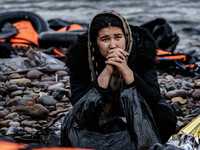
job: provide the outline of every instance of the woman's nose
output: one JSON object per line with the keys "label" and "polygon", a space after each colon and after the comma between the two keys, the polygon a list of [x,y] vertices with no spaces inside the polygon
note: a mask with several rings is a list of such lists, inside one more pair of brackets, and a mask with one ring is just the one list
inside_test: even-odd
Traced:
{"label": "woman's nose", "polygon": [[113,49],[117,47],[116,44],[115,40],[110,40],[109,47],[111,49]]}

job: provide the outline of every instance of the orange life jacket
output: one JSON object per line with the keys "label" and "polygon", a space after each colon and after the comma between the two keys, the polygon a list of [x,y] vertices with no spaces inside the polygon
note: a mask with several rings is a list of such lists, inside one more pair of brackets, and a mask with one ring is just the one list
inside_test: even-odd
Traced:
{"label": "orange life jacket", "polygon": [[[167,60],[171,60],[169,59],[173,60],[177,60],[181,61],[186,62],[187,58],[187,56],[183,54],[178,55],[176,54],[172,54],[172,52],[166,51],[159,49],[157,51],[157,55],[158,57],[156,59],[156,64],[158,64],[162,61],[166,59]],[[196,65],[194,64],[185,64],[186,67],[193,67]]]}
{"label": "orange life jacket", "polygon": [[69,30],[69,31],[76,30],[82,30],[83,28],[83,27],[77,24],[73,24],[68,27],[64,27],[57,30],[56,32],[63,32]]}
{"label": "orange life jacket", "polygon": [[[12,24],[16,27],[16,28],[18,32],[18,34],[12,37],[9,41],[10,42],[12,46],[23,46],[27,47],[34,46],[39,46],[38,41],[38,37],[39,37],[38,33],[37,33],[32,25],[33,24],[29,21],[23,20],[21,21],[19,21]],[[1,39],[2,42],[8,42],[6,39]]]}

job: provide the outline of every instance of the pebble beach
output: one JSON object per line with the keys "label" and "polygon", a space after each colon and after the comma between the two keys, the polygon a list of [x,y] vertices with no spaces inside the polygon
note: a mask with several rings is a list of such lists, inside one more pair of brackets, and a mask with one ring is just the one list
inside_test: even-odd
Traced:
{"label": "pebble beach", "polygon": [[[24,142],[39,142],[41,137],[42,131],[46,129],[55,131],[58,137],[60,136],[61,123],[64,115],[72,106],[70,102],[70,89],[69,76],[67,70],[60,70],[53,72],[45,72],[37,70],[30,70],[30,71],[23,73],[0,74],[0,137],[8,137],[15,141]],[[176,132],[178,133],[180,129],[184,127],[200,114],[200,76],[192,77],[186,77],[178,74],[174,76],[167,73],[158,73],[158,81],[160,85],[162,100],[172,107],[176,114],[178,119]]]}

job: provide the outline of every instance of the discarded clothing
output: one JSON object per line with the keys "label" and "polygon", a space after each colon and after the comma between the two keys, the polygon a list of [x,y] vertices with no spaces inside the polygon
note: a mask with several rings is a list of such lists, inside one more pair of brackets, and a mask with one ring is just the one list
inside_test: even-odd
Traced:
{"label": "discarded clothing", "polygon": [[0,59],[0,71],[4,74],[8,74],[18,72],[24,72],[35,69],[50,72],[60,70],[66,70],[66,67],[64,63],[57,59],[53,58],[50,56],[42,52],[36,51],[32,49],[30,49],[27,53],[27,57],[22,57],[7,59]]}

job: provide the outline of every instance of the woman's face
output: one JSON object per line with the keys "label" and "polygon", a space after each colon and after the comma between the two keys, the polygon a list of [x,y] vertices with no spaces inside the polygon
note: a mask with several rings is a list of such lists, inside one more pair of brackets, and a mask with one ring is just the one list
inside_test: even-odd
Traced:
{"label": "woman's face", "polygon": [[109,52],[109,50],[117,48],[122,48],[120,49],[125,50],[126,45],[125,42],[125,37],[121,28],[119,27],[112,26],[104,28],[103,28],[99,30],[97,38],[97,44],[99,48],[100,52],[102,55],[102,56],[106,57],[108,52]]}

